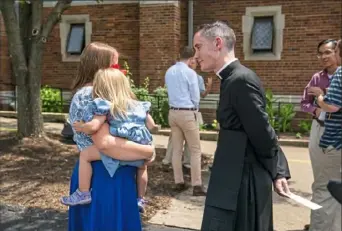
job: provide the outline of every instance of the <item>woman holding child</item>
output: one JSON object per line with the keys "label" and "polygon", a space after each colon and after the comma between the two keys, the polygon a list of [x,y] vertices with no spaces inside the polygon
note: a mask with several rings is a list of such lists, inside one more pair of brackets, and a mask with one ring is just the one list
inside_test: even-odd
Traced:
{"label": "woman holding child", "polygon": [[70,196],[62,197],[60,202],[69,206],[69,231],[100,231],[104,230],[127,231],[141,231],[141,226],[139,210],[143,211],[145,201],[143,197],[146,189],[147,181],[147,163],[152,161],[154,150],[152,143],[152,138],[146,126],[150,129],[155,126],[153,119],[148,115],[150,104],[146,102],[137,102],[131,90],[127,79],[118,68],[118,52],[112,47],[102,43],[95,42],[88,45],[84,50],[81,57],[78,73],[73,88],[76,92],[72,100],[69,113],[70,121],[74,126],[74,139],[81,153],[72,175],[70,189]]}

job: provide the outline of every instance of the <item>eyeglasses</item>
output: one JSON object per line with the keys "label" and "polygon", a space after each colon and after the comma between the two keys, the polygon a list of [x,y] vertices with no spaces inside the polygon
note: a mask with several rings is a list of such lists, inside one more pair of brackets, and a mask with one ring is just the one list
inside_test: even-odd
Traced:
{"label": "eyeglasses", "polygon": [[321,59],[324,55],[326,57],[331,55],[335,53],[335,51],[331,50],[327,50],[323,52],[319,52],[317,55],[317,58]]}

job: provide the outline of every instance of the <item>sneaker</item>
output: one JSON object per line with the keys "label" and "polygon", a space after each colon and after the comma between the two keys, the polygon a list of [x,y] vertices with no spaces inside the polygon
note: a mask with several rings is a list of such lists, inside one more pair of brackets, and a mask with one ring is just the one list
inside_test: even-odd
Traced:
{"label": "sneaker", "polygon": [[145,211],[145,207],[147,203],[147,201],[141,198],[138,198],[137,202],[138,204],[139,211],[140,213],[144,213]]}
{"label": "sneaker", "polygon": [[91,194],[88,190],[88,192],[82,192],[77,189],[74,193],[69,196],[62,197],[60,200],[61,203],[68,206],[82,205],[91,203]]}
{"label": "sneaker", "polygon": [[163,159],[162,162],[162,164],[167,166],[171,165],[171,162],[165,159]]}
{"label": "sneaker", "polygon": [[194,186],[193,189],[193,196],[206,196],[207,194],[206,189],[201,185],[197,185],[199,186]]}

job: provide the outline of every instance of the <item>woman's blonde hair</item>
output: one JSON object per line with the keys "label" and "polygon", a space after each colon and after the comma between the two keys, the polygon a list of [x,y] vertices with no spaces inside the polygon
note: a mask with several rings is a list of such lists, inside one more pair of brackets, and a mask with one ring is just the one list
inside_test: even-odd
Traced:
{"label": "woman's blonde hair", "polygon": [[111,106],[110,111],[113,117],[117,118],[118,116],[123,118],[127,116],[127,110],[132,107],[136,105],[135,96],[131,88],[130,83],[128,79],[120,70],[112,68],[105,68],[107,69],[102,69],[97,72],[94,79],[93,84],[93,98],[101,98],[111,102]]}
{"label": "woman's blonde hair", "polygon": [[73,84],[72,89],[74,92],[78,89],[82,87],[86,84],[93,82],[95,73],[100,69],[107,68],[114,64],[118,63],[118,53],[115,48],[104,43],[98,42],[92,42],[86,46],[81,55],[78,70],[78,72]]}

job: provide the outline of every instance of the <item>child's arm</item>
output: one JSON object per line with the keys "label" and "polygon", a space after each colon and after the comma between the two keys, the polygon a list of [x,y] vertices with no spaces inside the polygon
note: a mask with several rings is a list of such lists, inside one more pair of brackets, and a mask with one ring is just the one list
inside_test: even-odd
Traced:
{"label": "child's arm", "polygon": [[78,121],[73,123],[73,128],[78,132],[82,132],[86,134],[92,134],[99,130],[101,126],[105,121],[106,120],[106,116],[104,115],[95,115],[93,119],[92,120],[88,122]]}
{"label": "child's arm", "polygon": [[148,112],[147,114],[146,121],[146,125],[149,130],[152,131],[153,131],[159,127],[155,124],[155,122],[152,117]]}

